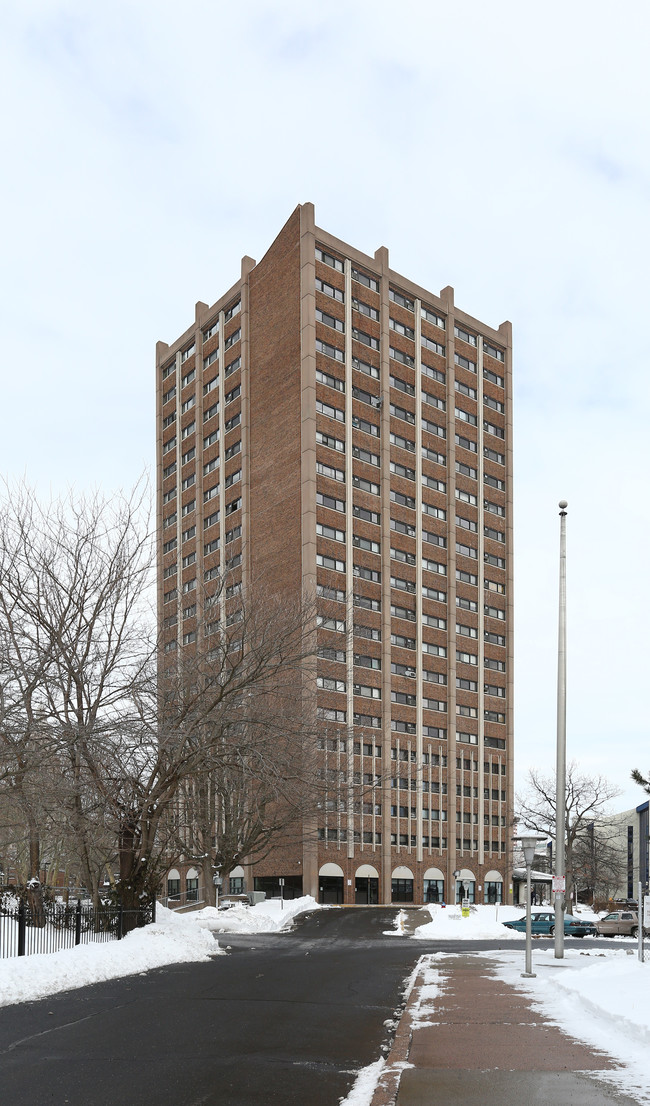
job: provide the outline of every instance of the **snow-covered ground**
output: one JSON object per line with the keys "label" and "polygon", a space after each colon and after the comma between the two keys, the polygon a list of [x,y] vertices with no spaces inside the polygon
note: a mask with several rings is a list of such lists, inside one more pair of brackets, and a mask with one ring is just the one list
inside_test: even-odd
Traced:
{"label": "snow-covered ground", "polygon": [[564,960],[555,960],[552,942],[547,948],[536,943],[533,948],[533,969],[536,979],[522,979],[522,952],[478,953],[499,960],[498,974],[504,981],[517,987],[533,1000],[533,1006],[566,1033],[615,1058],[623,1067],[617,1071],[597,1074],[640,1102],[650,1104],[650,950],[646,947],[646,962],[642,963],[637,959],[636,942],[619,938],[618,943],[608,942],[607,949],[578,949],[577,943],[565,948]]}
{"label": "snow-covered ground", "polygon": [[285,903],[282,911],[279,900],[268,901],[251,908],[238,906],[228,911],[220,912],[211,907],[182,916],[158,905],[156,923],[130,933],[121,941],[93,942],[51,953],[0,959],[0,1006],[33,1000],[89,984],[141,973],[173,963],[206,961],[221,952],[215,933],[244,933],[273,932],[290,926],[298,913],[319,907],[311,897],[304,897]]}

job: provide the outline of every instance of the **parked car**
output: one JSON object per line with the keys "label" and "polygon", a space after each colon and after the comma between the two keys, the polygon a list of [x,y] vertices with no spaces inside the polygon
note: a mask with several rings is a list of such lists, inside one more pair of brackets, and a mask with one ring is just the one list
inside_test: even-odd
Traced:
{"label": "parked car", "polygon": [[[632,910],[618,910],[608,914],[596,923],[596,929],[599,935],[608,937],[621,936],[637,937],[639,924],[637,912]],[[650,935],[650,929],[644,925],[644,935]]]}
{"label": "parked car", "polygon": [[[531,928],[533,936],[552,936],[555,931],[555,915],[553,911],[547,910],[536,910],[531,912]],[[580,920],[569,914],[564,915],[564,928],[565,936],[583,937],[587,935],[596,935],[596,928],[591,922]],[[526,933],[526,914],[519,918],[503,922],[506,927],[522,933]]]}

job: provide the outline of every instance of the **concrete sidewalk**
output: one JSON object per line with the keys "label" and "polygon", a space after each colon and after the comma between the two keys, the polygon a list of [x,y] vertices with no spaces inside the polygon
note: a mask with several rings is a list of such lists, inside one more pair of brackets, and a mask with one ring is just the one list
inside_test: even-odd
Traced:
{"label": "concrete sidewalk", "polygon": [[442,1101],[448,1106],[534,1106],[634,1106],[637,1101],[619,1093],[595,1077],[597,1072],[617,1069],[615,1062],[568,1037],[532,1009],[525,996],[490,973],[496,964],[480,956],[459,955],[434,961],[433,970],[420,968],[415,980],[390,1053],[372,1101],[372,1106],[429,1106]]}

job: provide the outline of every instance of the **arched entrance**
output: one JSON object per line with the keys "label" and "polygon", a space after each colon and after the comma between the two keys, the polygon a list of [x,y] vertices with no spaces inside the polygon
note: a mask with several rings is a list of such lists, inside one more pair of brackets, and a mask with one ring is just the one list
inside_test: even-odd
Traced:
{"label": "arched entrance", "polygon": [[199,872],[194,866],[188,869],[186,876],[186,902],[197,902],[198,900]]}
{"label": "arched entrance", "polygon": [[411,870],[404,866],[398,866],[392,871],[391,888],[391,902],[412,903],[414,900],[414,887],[413,874]]}
{"label": "arched entrance", "polygon": [[438,868],[430,868],[425,871],[423,879],[423,899],[424,903],[440,903],[444,902],[444,873]]}
{"label": "arched entrance", "polygon": [[321,867],[319,871],[319,902],[322,904],[342,904],[344,897],[344,873],[340,866],[332,862],[328,862]]}
{"label": "arched entrance", "polygon": [[456,876],[455,899],[455,903],[461,903],[466,896],[470,903],[475,903],[475,895],[476,883],[474,873],[468,869],[461,869]]}
{"label": "arched entrance", "polygon": [[503,880],[501,875],[497,870],[492,870],[487,872],[484,878],[484,902],[487,904],[495,904],[503,902]]}
{"label": "arched entrance", "polygon": [[355,877],[355,904],[370,905],[374,905],[378,904],[379,877],[377,870],[372,866],[367,864],[359,867],[356,872]]}
{"label": "arched entrance", "polygon": [[181,892],[181,877],[178,869],[173,868],[169,870],[167,877],[167,899],[173,902],[180,902]]}

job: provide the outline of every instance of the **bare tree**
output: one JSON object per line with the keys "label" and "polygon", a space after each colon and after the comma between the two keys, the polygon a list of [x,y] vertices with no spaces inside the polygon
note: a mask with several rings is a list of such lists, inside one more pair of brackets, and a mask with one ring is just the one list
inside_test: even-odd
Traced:
{"label": "bare tree", "polygon": [[314,604],[301,598],[292,603],[254,589],[246,596],[226,576],[209,581],[197,602],[204,631],[193,649],[174,650],[175,638],[159,643],[149,602],[154,546],[147,527],[145,489],[114,499],[69,496],[64,501],[41,506],[29,488],[7,489],[6,510],[0,532],[0,673],[3,710],[0,724],[5,796],[21,809],[30,833],[27,796],[45,772],[48,783],[33,818],[36,836],[44,831],[45,807],[58,834],[73,844],[85,882],[97,898],[102,871],[116,859],[119,866],[118,892],[125,906],[135,907],[157,888],[162,872],[182,849],[202,846],[206,870],[218,862],[226,873],[239,861],[259,856],[313,801],[314,712],[304,709],[309,661],[315,651]]}
{"label": "bare tree", "polygon": [[[601,776],[590,776],[579,773],[575,761],[567,766],[566,785],[566,820],[565,824],[566,878],[567,890],[575,889],[585,857],[585,852],[602,842],[602,835],[598,834],[592,839],[590,828],[606,813],[607,804],[621,792]],[[517,798],[515,818],[529,827],[554,839],[556,831],[556,789],[555,776],[544,776],[532,769],[528,775],[528,787],[525,793]]]}

